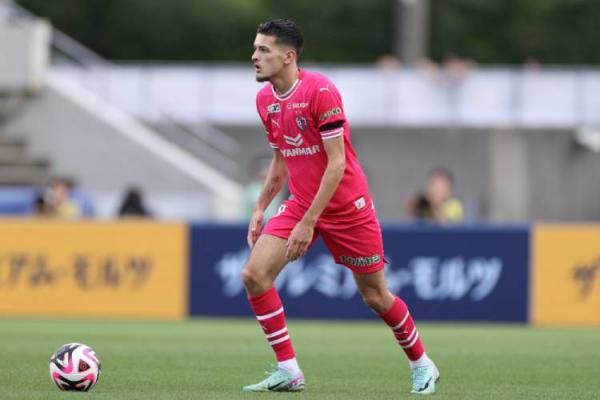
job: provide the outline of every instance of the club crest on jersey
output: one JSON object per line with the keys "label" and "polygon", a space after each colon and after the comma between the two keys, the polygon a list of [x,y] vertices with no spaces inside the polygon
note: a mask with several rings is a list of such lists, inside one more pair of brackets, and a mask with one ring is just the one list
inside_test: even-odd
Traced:
{"label": "club crest on jersey", "polygon": [[271,114],[280,112],[281,108],[279,103],[274,103],[267,106],[267,110],[268,114]]}
{"label": "club crest on jersey", "polygon": [[301,134],[299,132],[298,135],[294,137],[283,135],[284,139],[287,144],[292,145],[296,147],[298,147],[303,144],[303,139]]}
{"label": "club crest on jersey", "polygon": [[296,124],[299,129],[303,131],[308,127],[308,122],[306,118],[302,116],[297,116],[296,119]]}

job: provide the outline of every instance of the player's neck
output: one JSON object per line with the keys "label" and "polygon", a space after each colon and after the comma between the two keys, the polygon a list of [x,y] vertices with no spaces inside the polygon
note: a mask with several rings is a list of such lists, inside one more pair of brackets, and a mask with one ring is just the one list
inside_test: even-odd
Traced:
{"label": "player's neck", "polygon": [[271,82],[277,94],[280,95],[287,93],[292,87],[299,78],[300,73],[298,67],[294,66],[284,70],[277,76],[272,79]]}

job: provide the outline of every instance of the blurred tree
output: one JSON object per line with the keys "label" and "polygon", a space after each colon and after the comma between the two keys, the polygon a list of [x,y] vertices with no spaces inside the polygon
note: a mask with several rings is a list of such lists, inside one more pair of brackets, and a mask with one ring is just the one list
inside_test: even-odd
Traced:
{"label": "blurred tree", "polygon": [[432,0],[431,28],[432,36],[431,46],[433,58],[439,60],[451,52],[470,58],[482,63],[520,63],[527,59],[532,58],[547,64],[600,64],[600,48],[597,44],[596,22],[600,20],[600,2],[587,0],[545,0],[541,1],[521,0]]}
{"label": "blurred tree", "polygon": [[335,1],[307,0],[291,2],[284,2],[280,0],[263,0],[264,7],[263,20],[274,18],[289,18],[294,20],[302,27],[305,37],[305,50],[304,59],[309,60],[332,62],[372,62],[382,55],[393,52],[393,28],[392,1],[386,0],[351,0]]}
{"label": "blurred tree", "polygon": [[283,2],[279,0],[156,0],[60,0],[60,8],[56,1],[38,0],[19,0],[20,4],[37,14],[49,18],[55,26],[109,59],[128,60],[195,60],[244,61],[249,60],[252,50],[252,44],[258,24],[266,19],[287,17],[295,20],[302,26],[306,36],[306,59],[321,61],[340,61],[363,62],[374,61],[380,54],[389,52],[391,48],[391,4],[389,0],[366,1],[360,0],[345,0],[337,2],[326,2],[319,0],[306,0],[295,2]]}
{"label": "blurred tree", "polygon": [[[247,61],[250,56],[253,38],[258,24],[265,19],[287,17],[296,20],[304,29],[306,40],[305,59],[323,62],[371,62],[393,50],[393,3],[398,0],[340,0],[336,1],[306,0],[299,1],[257,0],[18,0],[21,4],[36,14],[47,17],[59,28],[107,58],[116,60],[233,61]],[[543,63],[568,64],[600,64],[600,48],[597,44],[596,24],[600,19],[600,1],[582,0],[431,0],[431,57],[441,61],[446,54],[452,53],[484,63],[520,63],[531,57]]]}

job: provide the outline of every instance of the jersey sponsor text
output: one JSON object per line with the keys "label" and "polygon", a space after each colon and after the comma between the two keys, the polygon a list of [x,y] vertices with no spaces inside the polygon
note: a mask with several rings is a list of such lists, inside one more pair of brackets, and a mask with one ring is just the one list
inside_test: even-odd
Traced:
{"label": "jersey sponsor text", "polygon": [[285,157],[307,156],[311,156],[316,154],[320,152],[320,146],[318,145],[313,145],[309,147],[308,147],[289,149],[280,149],[281,154]]}

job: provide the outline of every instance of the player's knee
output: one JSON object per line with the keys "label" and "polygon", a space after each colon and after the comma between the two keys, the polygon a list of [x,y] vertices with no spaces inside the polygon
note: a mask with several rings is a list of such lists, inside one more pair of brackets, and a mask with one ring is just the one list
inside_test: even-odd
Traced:
{"label": "player's knee", "polygon": [[242,269],[241,274],[242,281],[245,287],[251,286],[255,283],[256,279],[255,273],[253,273],[247,265]]}
{"label": "player's knee", "polygon": [[253,292],[259,289],[264,285],[265,277],[258,269],[253,268],[247,264],[243,269],[241,275],[243,283],[245,287],[249,292]]}
{"label": "player's knee", "polygon": [[386,297],[384,293],[378,290],[372,289],[374,290],[366,289],[368,290],[363,290],[362,295],[363,300],[369,307],[378,312],[382,312],[386,307]]}

